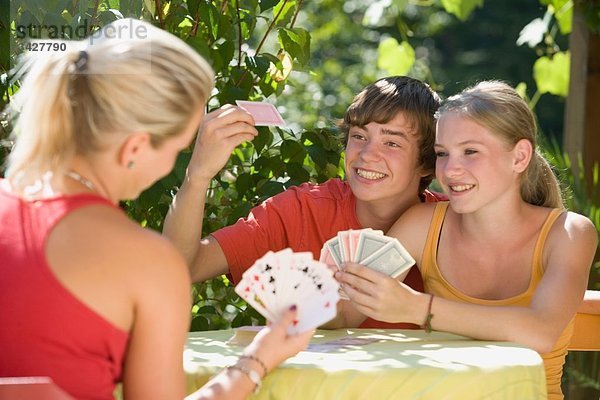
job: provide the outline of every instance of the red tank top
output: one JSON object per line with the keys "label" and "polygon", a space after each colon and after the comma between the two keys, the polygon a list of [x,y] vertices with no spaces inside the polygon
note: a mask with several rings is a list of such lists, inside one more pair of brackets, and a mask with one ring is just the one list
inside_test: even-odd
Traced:
{"label": "red tank top", "polygon": [[122,366],[129,334],[116,327],[89,308],[58,282],[47,263],[44,250],[49,231],[66,215],[82,206],[95,205],[115,206],[105,199],[94,195],[75,195],[28,201],[2,190],[0,182],[0,377],[14,376],[49,376],[58,385],[77,399],[112,399],[116,383],[121,380]]}

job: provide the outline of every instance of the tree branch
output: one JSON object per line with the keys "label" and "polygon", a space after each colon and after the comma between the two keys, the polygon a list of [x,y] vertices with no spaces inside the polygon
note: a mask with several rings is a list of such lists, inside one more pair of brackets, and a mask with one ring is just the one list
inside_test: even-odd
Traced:
{"label": "tree branch", "polygon": [[[255,55],[259,53],[260,50],[264,44],[266,40],[266,39],[273,28],[277,20],[285,7],[286,3],[287,5],[288,0],[285,0],[284,3],[277,14],[273,19],[270,24],[255,51]],[[236,82],[235,87],[239,87],[239,86],[245,77],[247,73],[247,70],[244,70],[244,71],[240,77],[240,79]]]}

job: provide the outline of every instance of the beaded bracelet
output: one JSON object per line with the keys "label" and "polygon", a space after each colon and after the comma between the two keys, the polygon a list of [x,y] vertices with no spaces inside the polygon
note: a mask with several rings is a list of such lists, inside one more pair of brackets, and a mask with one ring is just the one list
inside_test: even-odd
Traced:
{"label": "beaded bracelet", "polygon": [[431,321],[434,316],[435,315],[431,313],[432,308],[432,304],[434,296],[433,294],[430,294],[427,313],[426,318],[424,322],[420,327],[426,331],[426,333],[431,333],[432,330]]}
{"label": "beaded bracelet", "polygon": [[264,362],[260,359],[259,358],[252,355],[242,355],[238,358],[243,359],[247,359],[252,360],[256,362],[260,365],[263,370],[263,377],[267,375],[268,374],[268,370]]}
{"label": "beaded bracelet", "polygon": [[254,383],[255,387],[252,394],[256,394],[259,390],[261,386],[261,378],[259,374],[259,373],[252,369],[242,366],[236,364],[227,367],[228,370],[232,369],[237,370],[243,373],[244,374]]}

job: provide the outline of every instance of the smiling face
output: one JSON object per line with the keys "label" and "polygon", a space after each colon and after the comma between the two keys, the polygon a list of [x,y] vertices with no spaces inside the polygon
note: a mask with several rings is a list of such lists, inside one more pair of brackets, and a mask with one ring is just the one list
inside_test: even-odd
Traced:
{"label": "smiling face", "polygon": [[405,203],[404,199],[414,200],[418,195],[421,170],[418,166],[418,147],[416,133],[400,112],[395,118],[388,122],[383,124],[371,122],[363,127],[354,126],[350,127],[346,149],[345,164],[347,180],[358,201],[368,202],[389,201],[393,204],[401,204]]}
{"label": "smiling face", "polygon": [[514,147],[509,145],[497,135],[493,134],[490,130],[457,112],[445,112],[438,122],[435,149],[437,158],[436,163],[436,178],[448,196],[454,210],[460,213],[473,211],[478,208],[495,200],[505,198],[512,195],[519,196],[519,176],[524,168],[519,162],[521,156],[519,150],[520,144]]}

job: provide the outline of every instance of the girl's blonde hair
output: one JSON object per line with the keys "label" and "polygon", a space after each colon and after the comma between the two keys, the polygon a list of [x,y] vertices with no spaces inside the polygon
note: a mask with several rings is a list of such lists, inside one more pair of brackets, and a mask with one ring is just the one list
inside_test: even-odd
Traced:
{"label": "girl's blonde hair", "polygon": [[522,139],[530,141],[534,149],[534,154],[522,176],[520,193],[523,200],[530,204],[547,207],[564,208],[562,195],[559,183],[548,162],[540,152],[536,145],[537,127],[534,115],[527,104],[512,87],[502,81],[482,81],[475,86],[465,89],[460,93],[447,99],[442,105],[436,114],[438,120],[446,111],[456,112],[489,129],[512,146]]}
{"label": "girl's blonde hair", "polygon": [[205,105],[214,86],[214,72],[207,62],[180,39],[143,21],[124,19],[111,23],[85,40],[65,42],[67,51],[29,53],[23,58],[16,73],[26,73],[23,85],[11,103],[11,112],[18,115],[13,133],[15,145],[9,156],[6,174],[14,188],[21,189],[40,180],[47,172],[64,173],[74,154],[86,155],[101,149],[116,135],[126,135],[136,132],[148,132],[153,145],[158,148],[164,140],[182,133],[194,114]]}

